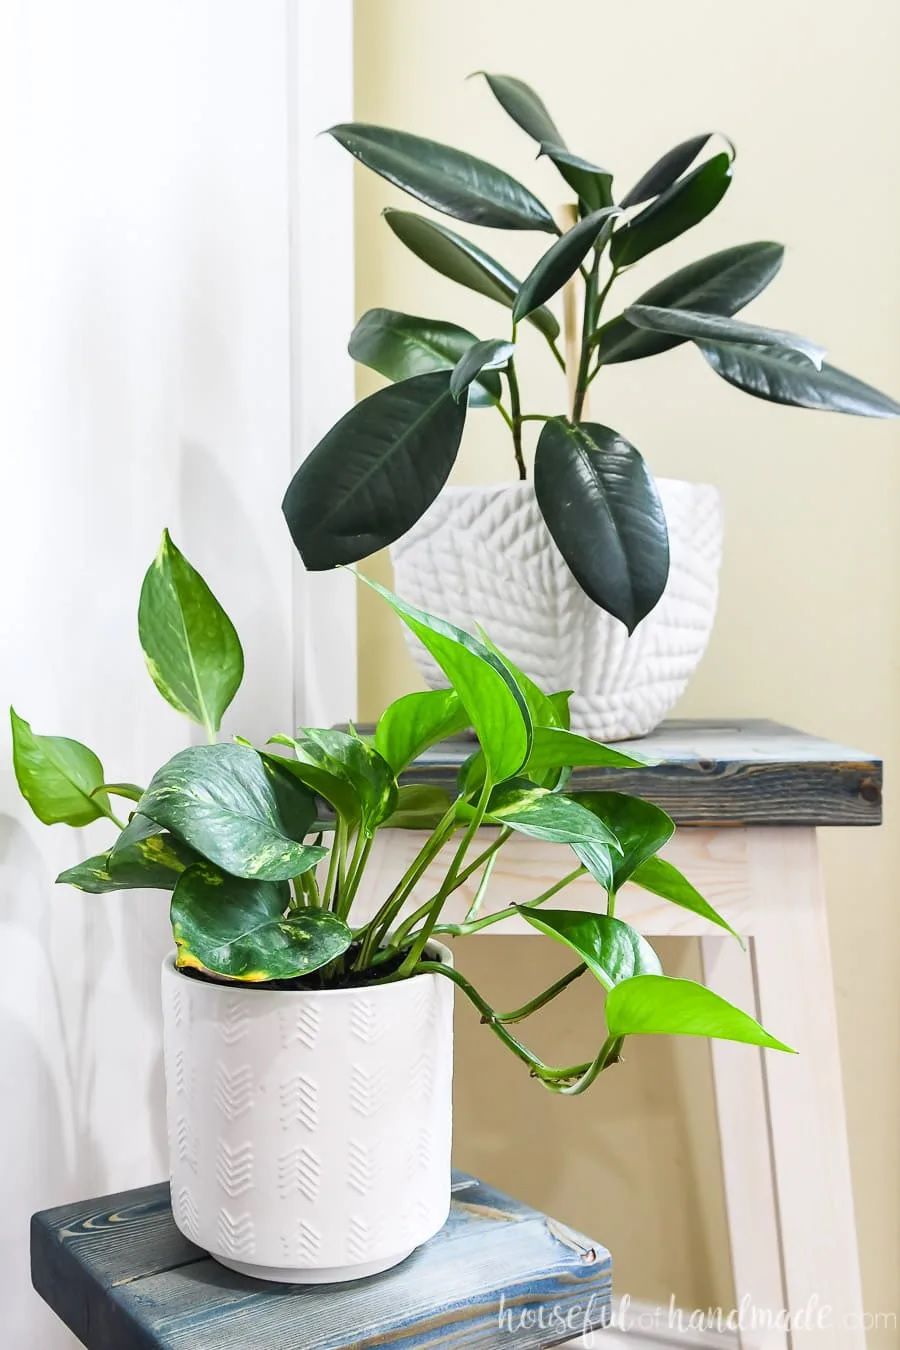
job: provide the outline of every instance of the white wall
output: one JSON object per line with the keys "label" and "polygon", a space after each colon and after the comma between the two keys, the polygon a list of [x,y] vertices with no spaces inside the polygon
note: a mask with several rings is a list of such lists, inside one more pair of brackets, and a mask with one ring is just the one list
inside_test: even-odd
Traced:
{"label": "white wall", "polygon": [[[332,293],[336,325],[318,328],[319,370],[300,390],[292,425],[291,374],[300,376],[314,320],[288,285],[312,273],[317,238],[291,194],[314,191],[318,163],[295,78],[308,67],[305,29],[315,30],[319,61],[332,72],[320,115],[338,121],[349,85],[349,7],[339,3],[222,0],[24,1],[4,10],[0,77],[11,138],[2,252],[3,397],[0,430],[4,466],[0,547],[0,694],[41,732],[69,734],[97,749],[111,778],[143,780],[190,736],[190,727],[160,700],[144,670],[135,627],[138,590],[164,524],[201,569],[233,618],[245,645],[248,673],[225,726],[253,737],[291,726],[293,706],[292,548],[278,508],[291,468],[316,426],[350,396],[343,350],[349,315],[339,311],[353,279],[349,243],[342,252],[347,280]],[[32,1210],[157,1180],[165,1174],[157,966],[170,943],[165,896],[147,893],[92,898],[52,884],[58,870],[105,846],[110,832],[100,823],[82,832],[40,826],[17,795],[5,730],[0,741],[0,1056],[3,1216],[0,1222],[0,1301],[8,1350],[54,1350],[74,1343],[28,1287],[28,1222]],[[336,251],[350,232],[339,217],[328,233]],[[306,611],[310,587],[295,576],[297,611]],[[303,155],[304,181],[291,170],[295,154]],[[349,175],[330,184],[337,194],[348,192]]]}

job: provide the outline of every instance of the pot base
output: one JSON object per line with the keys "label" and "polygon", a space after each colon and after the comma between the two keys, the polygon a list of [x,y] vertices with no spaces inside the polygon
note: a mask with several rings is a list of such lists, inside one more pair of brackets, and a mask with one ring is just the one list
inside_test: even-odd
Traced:
{"label": "pot base", "polygon": [[369,1262],[345,1266],[314,1268],[297,1268],[264,1266],[232,1260],[212,1254],[218,1263],[239,1274],[263,1281],[291,1284],[325,1284],[354,1281],[379,1274],[399,1264],[410,1256],[414,1248],[389,1257]]}

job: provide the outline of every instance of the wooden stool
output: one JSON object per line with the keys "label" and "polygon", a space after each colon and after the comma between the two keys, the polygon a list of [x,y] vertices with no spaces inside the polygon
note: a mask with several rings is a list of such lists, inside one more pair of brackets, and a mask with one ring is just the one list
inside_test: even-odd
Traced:
{"label": "wooden stool", "polygon": [[[738,1302],[763,1312],[800,1311],[828,1304],[822,1325],[797,1325],[789,1337],[765,1333],[764,1344],[803,1350],[865,1350],[861,1295],[827,920],[815,826],[876,825],[881,823],[881,762],[871,756],[765,721],[665,721],[652,736],[622,746],[661,762],[641,770],[575,769],[573,787],[621,791],[647,797],[669,811],[680,827],[665,853],[748,941],[748,953],[696,916],[629,884],[619,895],[617,913],[648,936],[700,937],[705,979],[711,987],[755,1016],[800,1052],[798,1056],[767,1055],[720,1041],[711,1044],[734,1278]],[[564,871],[559,847],[517,835],[499,852],[483,914],[540,893]],[[420,846],[417,832],[382,832],[367,870],[360,918],[375,910]],[[454,787],[457,772],[473,745],[463,738],[431,749],[411,768],[405,781]],[[598,885],[586,876],[568,887],[559,901],[569,908],[597,908]],[[447,922],[461,921],[473,895],[477,874],[453,898],[445,911]],[[484,929],[485,936],[536,932],[519,918]],[[434,892],[438,871],[434,867],[410,901],[413,908]]]}
{"label": "wooden stool", "polygon": [[31,1240],[32,1279],[36,1290],[89,1350],[347,1350],[375,1346],[425,1350],[430,1347],[530,1350],[559,1345],[608,1323],[611,1306],[611,1260],[605,1248],[464,1174],[454,1174],[451,1214],[442,1232],[393,1270],[355,1283],[319,1286],[288,1286],[259,1282],[227,1270],[181,1236],[172,1219],[167,1183],[44,1211],[33,1217]]}

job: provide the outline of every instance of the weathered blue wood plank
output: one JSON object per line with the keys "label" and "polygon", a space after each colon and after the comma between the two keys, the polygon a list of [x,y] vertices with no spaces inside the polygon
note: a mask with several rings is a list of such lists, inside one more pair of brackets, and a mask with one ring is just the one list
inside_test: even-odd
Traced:
{"label": "weathered blue wood plank", "polygon": [[472,1178],[456,1174],[450,1219],[440,1234],[391,1272],[352,1284],[320,1286],[280,1286],[253,1281],[221,1267],[180,1235],[172,1222],[167,1185],[160,1185],[43,1212],[32,1220],[32,1277],[36,1289],[90,1350],[345,1350],[378,1346],[414,1350],[429,1347],[528,1350],[559,1345],[587,1329],[605,1326],[611,1311],[611,1261],[606,1249]]}

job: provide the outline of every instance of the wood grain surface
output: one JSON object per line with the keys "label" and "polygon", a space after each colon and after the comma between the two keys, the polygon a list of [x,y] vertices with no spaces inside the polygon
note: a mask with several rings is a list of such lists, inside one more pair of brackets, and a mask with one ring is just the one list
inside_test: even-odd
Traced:
{"label": "wood grain surface", "polygon": [[89,1350],[345,1350],[378,1346],[422,1350],[426,1347],[525,1350],[561,1345],[587,1330],[606,1325],[611,1310],[611,1258],[603,1247],[470,1177],[454,1173],[452,1214],[439,1234],[391,1272],[347,1285],[295,1286],[258,1282],[227,1270],[181,1236],[172,1220],[167,1183],[41,1212],[31,1220],[32,1277],[35,1288]]}
{"label": "wood grain surface", "polygon": [[[879,825],[882,818],[882,763],[878,757],[762,719],[696,720],[671,719],[646,738],[617,744],[619,748],[659,762],[639,770],[580,768],[573,772],[572,786],[584,790],[618,790],[654,800],[682,826],[800,825]],[[473,739],[464,735],[444,742],[423,754],[403,776],[403,781],[452,787],[461,764],[474,751]]]}

